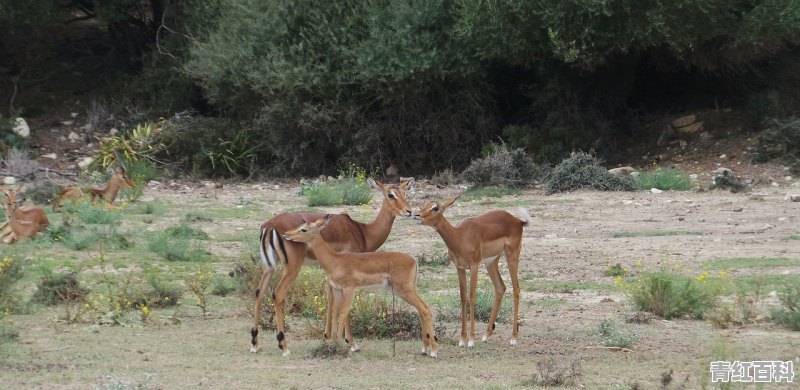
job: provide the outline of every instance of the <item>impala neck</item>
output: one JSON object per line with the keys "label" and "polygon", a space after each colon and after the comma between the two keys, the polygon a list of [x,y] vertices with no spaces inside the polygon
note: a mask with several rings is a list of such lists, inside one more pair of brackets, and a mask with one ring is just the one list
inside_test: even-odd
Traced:
{"label": "impala neck", "polygon": [[363,225],[363,231],[367,248],[366,251],[373,252],[383,245],[390,233],[395,217],[391,214],[387,205],[387,201],[385,198],[384,200],[378,214],[373,222],[368,224]]}
{"label": "impala neck", "polygon": [[442,238],[449,249],[454,252],[461,246],[460,239],[460,231],[455,227],[449,223],[443,215],[436,224],[432,226],[435,230]]}
{"label": "impala neck", "polygon": [[328,244],[318,235],[316,237],[306,243],[315,255],[316,259],[326,272],[330,272],[332,270],[333,262],[332,258],[338,254],[329,248]]}
{"label": "impala neck", "polygon": [[116,198],[118,193],[120,189],[120,185],[115,184],[113,178],[106,186],[101,192],[103,197],[106,201],[112,201]]}

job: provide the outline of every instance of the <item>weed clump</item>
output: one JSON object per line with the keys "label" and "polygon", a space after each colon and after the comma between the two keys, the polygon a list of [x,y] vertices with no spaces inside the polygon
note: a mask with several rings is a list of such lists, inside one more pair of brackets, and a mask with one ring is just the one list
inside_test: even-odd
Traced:
{"label": "weed clump", "polygon": [[779,299],[781,303],[782,307],[778,309],[774,309],[772,313],[772,317],[775,322],[783,325],[794,331],[800,331],[800,286],[796,285],[787,285],[779,295]]}
{"label": "weed clump", "polygon": [[574,386],[582,375],[582,370],[579,359],[568,364],[564,365],[558,363],[554,358],[551,357],[537,363],[538,375],[534,374],[530,384],[536,386],[547,387]]}
{"label": "weed clump", "polygon": [[23,277],[24,271],[21,263],[12,257],[3,257],[0,261],[0,318],[2,318],[3,313],[9,313],[15,309],[19,304],[17,296],[12,291],[13,285]]}
{"label": "weed clump", "polygon": [[752,159],[753,163],[763,163],[774,159],[779,160],[789,165],[791,174],[796,174],[800,173],[800,118],[795,117],[791,117],[786,119],[773,119],[767,123],[768,127],[758,139]]}
{"label": "weed clump", "polygon": [[658,169],[652,172],[642,172],[637,179],[637,185],[639,190],[648,190],[655,188],[666,191],[672,190],[677,191],[688,191],[693,187],[691,179],[685,173],[671,169]]}
{"label": "weed clump", "polygon": [[341,171],[340,178],[324,182],[307,184],[302,187],[300,194],[307,197],[307,205],[311,207],[316,206],[351,205],[357,205],[366,204],[371,201],[371,189],[366,180],[367,175],[364,169],[351,165],[349,169]]}
{"label": "weed clump", "polygon": [[353,305],[349,313],[352,333],[354,337],[365,338],[383,338],[412,339],[418,336],[421,325],[418,313],[414,310],[409,310],[406,306],[398,307],[393,311],[391,303],[374,293],[368,293],[358,292]]}
{"label": "weed clump", "polygon": [[747,186],[743,183],[735,176],[731,170],[722,168],[717,171],[710,189],[728,189],[733,193],[737,193],[746,190]]}
{"label": "weed clump", "polygon": [[588,153],[582,152],[575,152],[568,158],[563,160],[560,164],[556,166],[545,184],[545,192],[547,195],[559,192],[566,192],[584,188],[587,188],[604,191],[633,191],[636,187],[636,183],[634,178],[630,176],[619,176],[608,173],[607,169],[601,166],[595,157]]}
{"label": "weed clump", "polygon": [[477,186],[507,186],[517,188],[531,186],[538,180],[546,176],[548,171],[547,167],[538,165],[529,157],[522,148],[510,150],[503,144],[499,145],[491,144],[489,153],[485,157],[474,160],[461,174],[462,179]]}
{"label": "weed clump", "polygon": [[629,349],[636,343],[639,341],[639,334],[635,332],[635,331],[613,319],[603,319],[599,324],[596,333],[601,345],[608,347],[624,348]]}
{"label": "weed clump", "polygon": [[349,356],[349,350],[348,346],[343,343],[339,342],[329,342],[321,341],[316,347],[311,350],[311,356],[315,358],[329,359],[336,358],[343,358]]}
{"label": "weed clump", "polygon": [[32,298],[33,301],[45,305],[55,305],[61,303],[78,301],[84,299],[89,293],[89,289],[80,285],[76,273],[69,273],[63,274],[53,273],[43,277],[37,285],[37,289]]}
{"label": "weed clump", "polygon": [[666,270],[662,270],[657,272],[645,273],[635,282],[630,285],[626,285],[628,293],[634,305],[638,310],[647,311],[666,319],[687,316],[698,319],[703,318],[706,313],[714,308],[721,293],[721,287],[717,280],[713,280],[705,273],[695,278]]}
{"label": "weed clump", "polygon": [[611,276],[615,277],[620,276],[624,276],[627,272],[627,270],[619,263],[613,265],[609,265],[603,272],[604,277],[605,276]]}
{"label": "weed clump", "polygon": [[[438,297],[435,301],[437,321],[454,322],[459,322],[461,319],[461,305],[460,298],[455,295],[450,295],[443,297]],[[494,302],[495,294],[493,289],[482,288],[476,292],[475,305],[475,317],[476,321],[488,321],[490,317]],[[510,304],[508,299],[504,299],[499,308],[496,321],[500,323],[506,322],[510,312]]]}

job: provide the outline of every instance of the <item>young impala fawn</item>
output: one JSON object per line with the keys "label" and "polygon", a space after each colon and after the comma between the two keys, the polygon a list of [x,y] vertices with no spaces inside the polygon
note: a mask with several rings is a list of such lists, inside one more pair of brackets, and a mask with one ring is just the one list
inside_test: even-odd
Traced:
{"label": "young impala fawn", "polygon": [[[320,264],[325,270],[328,284],[333,290],[335,314],[334,320],[337,324],[335,340],[342,338],[345,322],[357,289],[372,287],[384,287],[416,308],[420,316],[423,342],[422,353],[429,352],[431,357],[436,357],[438,349],[437,339],[434,332],[430,308],[416,292],[417,261],[407,254],[396,252],[365,252],[361,253],[343,252],[334,252],[319,234],[331,220],[331,215],[311,223],[305,223],[283,235],[286,240],[304,243],[313,250]],[[350,335],[345,335],[345,341],[351,343]]]}
{"label": "young impala fawn", "polygon": [[[467,305],[469,309],[470,332],[467,347],[473,347],[475,334],[475,304],[478,268],[481,263],[485,265],[495,289],[495,298],[486,333],[481,340],[485,341],[492,335],[498,311],[506,288],[499,271],[498,262],[501,255],[505,253],[513,289],[514,306],[512,335],[510,341],[511,345],[516,345],[518,334],[519,300],[520,295],[518,277],[519,258],[521,250],[523,227],[529,223],[530,217],[525,209],[518,210],[522,220],[505,211],[499,210],[491,211],[477,217],[469,218],[463,221],[455,228],[444,217],[443,212],[455,202],[456,198],[442,202],[427,202],[413,217],[423,225],[432,226],[443,239],[448,249],[448,254],[457,269],[460,291],[462,328],[458,346],[464,346],[467,335],[466,327],[467,319]],[[466,287],[466,269],[470,269],[470,285],[468,298]]]}
{"label": "young impala fawn", "polygon": [[[255,292],[256,300],[254,322],[251,332],[251,352],[258,352],[258,332],[260,321],[262,301],[271,278],[279,265],[283,265],[283,273],[272,295],[274,303],[278,346],[282,351],[284,356],[289,356],[289,351],[285,335],[285,317],[283,311],[283,303],[303,264],[314,265],[318,264],[315,253],[304,244],[283,240],[282,235],[287,231],[293,229],[305,222],[313,222],[327,214],[314,212],[293,212],[280,214],[261,224],[260,235],[261,258],[264,268],[260,283]],[[396,185],[386,184],[368,178],[368,185],[382,193],[383,199],[380,210],[372,223],[366,224],[355,221],[346,214],[335,215],[321,235],[334,251],[362,252],[375,251],[385,242],[390,232],[395,218],[399,216],[411,217],[411,211],[406,200],[406,190],[410,189],[413,179]],[[328,298],[325,338],[329,339],[332,334],[332,299]],[[349,322],[345,321],[346,338],[350,338]],[[350,347],[354,352],[359,347],[353,342]],[[330,298],[330,287],[327,294]]]}
{"label": "young impala fawn", "polygon": [[124,168],[119,165],[115,170],[110,180],[104,188],[94,188],[84,189],[78,186],[68,187],[61,190],[57,204],[58,205],[68,200],[75,201],[82,199],[88,194],[93,202],[100,199],[111,205],[116,198],[121,188],[131,189],[134,185],[131,179],[128,177]]}
{"label": "young impala fawn", "polygon": [[3,203],[4,212],[6,217],[7,227],[2,234],[2,242],[9,244],[20,239],[34,236],[48,225],[49,221],[43,209],[36,207],[18,207],[17,189],[3,191],[6,198]]}

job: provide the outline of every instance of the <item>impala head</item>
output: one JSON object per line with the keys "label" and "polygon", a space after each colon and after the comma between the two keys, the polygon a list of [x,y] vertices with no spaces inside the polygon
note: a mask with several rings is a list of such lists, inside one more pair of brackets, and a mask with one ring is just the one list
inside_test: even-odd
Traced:
{"label": "impala head", "polygon": [[283,234],[283,238],[289,241],[301,242],[306,243],[311,241],[317,237],[319,237],[320,231],[326,227],[333,216],[329,214],[312,223],[304,223],[295,229],[288,231]]}
{"label": "impala head", "polygon": [[430,226],[436,225],[443,215],[444,211],[454,203],[460,196],[449,200],[440,202],[430,201],[425,203],[421,209],[414,214],[414,219],[420,222],[420,224]]}
{"label": "impala head", "polygon": [[130,189],[134,187],[132,180],[128,176],[124,168],[119,166],[115,168],[115,172],[110,181],[115,184],[122,188],[126,188]]}
{"label": "impala head", "polygon": [[370,178],[367,181],[370,186],[375,189],[381,191],[384,197],[383,203],[393,217],[402,216],[408,217],[412,215],[411,210],[407,202],[406,195],[406,190],[410,189],[410,188],[413,183],[413,179],[401,183],[397,185],[391,184],[385,184]]}
{"label": "impala head", "polygon": [[5,197],[2,204],[7,219],[10,218],[10,214],[13,212],[16,207],[17,199],[17,195],[18,189],[7,189],[9,190],[4,189],[3,193]]}

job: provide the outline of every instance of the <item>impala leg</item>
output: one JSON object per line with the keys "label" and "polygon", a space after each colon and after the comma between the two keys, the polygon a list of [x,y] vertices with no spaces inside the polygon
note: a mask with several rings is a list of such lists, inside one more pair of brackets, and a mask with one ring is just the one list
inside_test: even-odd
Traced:
{"label": "impala leg", "polygon": [[333,327],[335,308],[334,302],[335,300],[333,288],[326,281],[327,293],[326,319],[324,338],[325,341],[329,341],[333,338],[333,333],[335,330]]}
{"label": "impala leg", "polygon": [[423,343],[422,353],[430,352],[430,356],[436,358],[438,351],[438,343],[433,326],[431,310],[427,304],[418,294],[415,289],[407,288],[398,288],[394,291],[402,299],[414,307],[419,312],[422,331],[421,335]]}
{"label": "impala leg", "polygon": [[470,285],[469,296],[470,322],[469,337],[467,346],[470,348],[474,346],[475,332],[475,309],[476,295],[478,276],[478,266],[479,262],[473,262],[470,268]]}
{"label": "impala leg", "polygon": [[290,287],[294,282],[301,268],[302,267],[289,267],[287,262],[287,266],[283,268],[284,272],[277,286],[274,291],[273,295],[275,311],[277,338],[278,346],[283,352],[283,356],[287,356],[291,353],[289,352],[285,336],[285,319],[283,310],[283,306],[287,292]]}
{"label": "impala leg", "polygon": [[467,295],[466,274],[466,269],[457,269],[457,273],[459,281],[459,286],[461,309],[461,330],[458,347],[462,347],[466,345],[467,333],[467,313],[468,299]]}
{"label": "impala leg", "polygon": [[273,274],[274,270],[269,267],[265,267],[260,281],[255,293],[255,301],[254,324],[251,330],[251,347],[250,351],[254,353],[258,351],[258,335],[261,317],[261,309],[268,284]]}
{"label": "impala leg", "polygon": [[482,341],[486,341],[493,333],[498,313],[500,309],[502,300],[506,287],[501,277],[498,266],[499,255],[494,261],[486,265],[486,268],[495,290],[495,299],[485,335],[483,336]]}
{"label": "impala leg", "polygon": [[521,248],[517,245],[517,249],[506,254],[513,291],[513,301],[514,306],[513,313],[513,321],[512,336],[510,340],[510,345],[515,345],[517,342],[519,326],[518,322],[519,320],[519,308],[520,288],[518,278],[519,259]]}
{"label": "impala leg", "polygon": [[[345,324],[348,314],[353,302],[356,289],[353,287],[347,287],[342,290],[342,295],[341,300],[339,306],[338,319],[337,334],[336,341],[342,338],[344,332]],[[353,341],[352,340],[345,338],[345,342],[349,344]]]}

